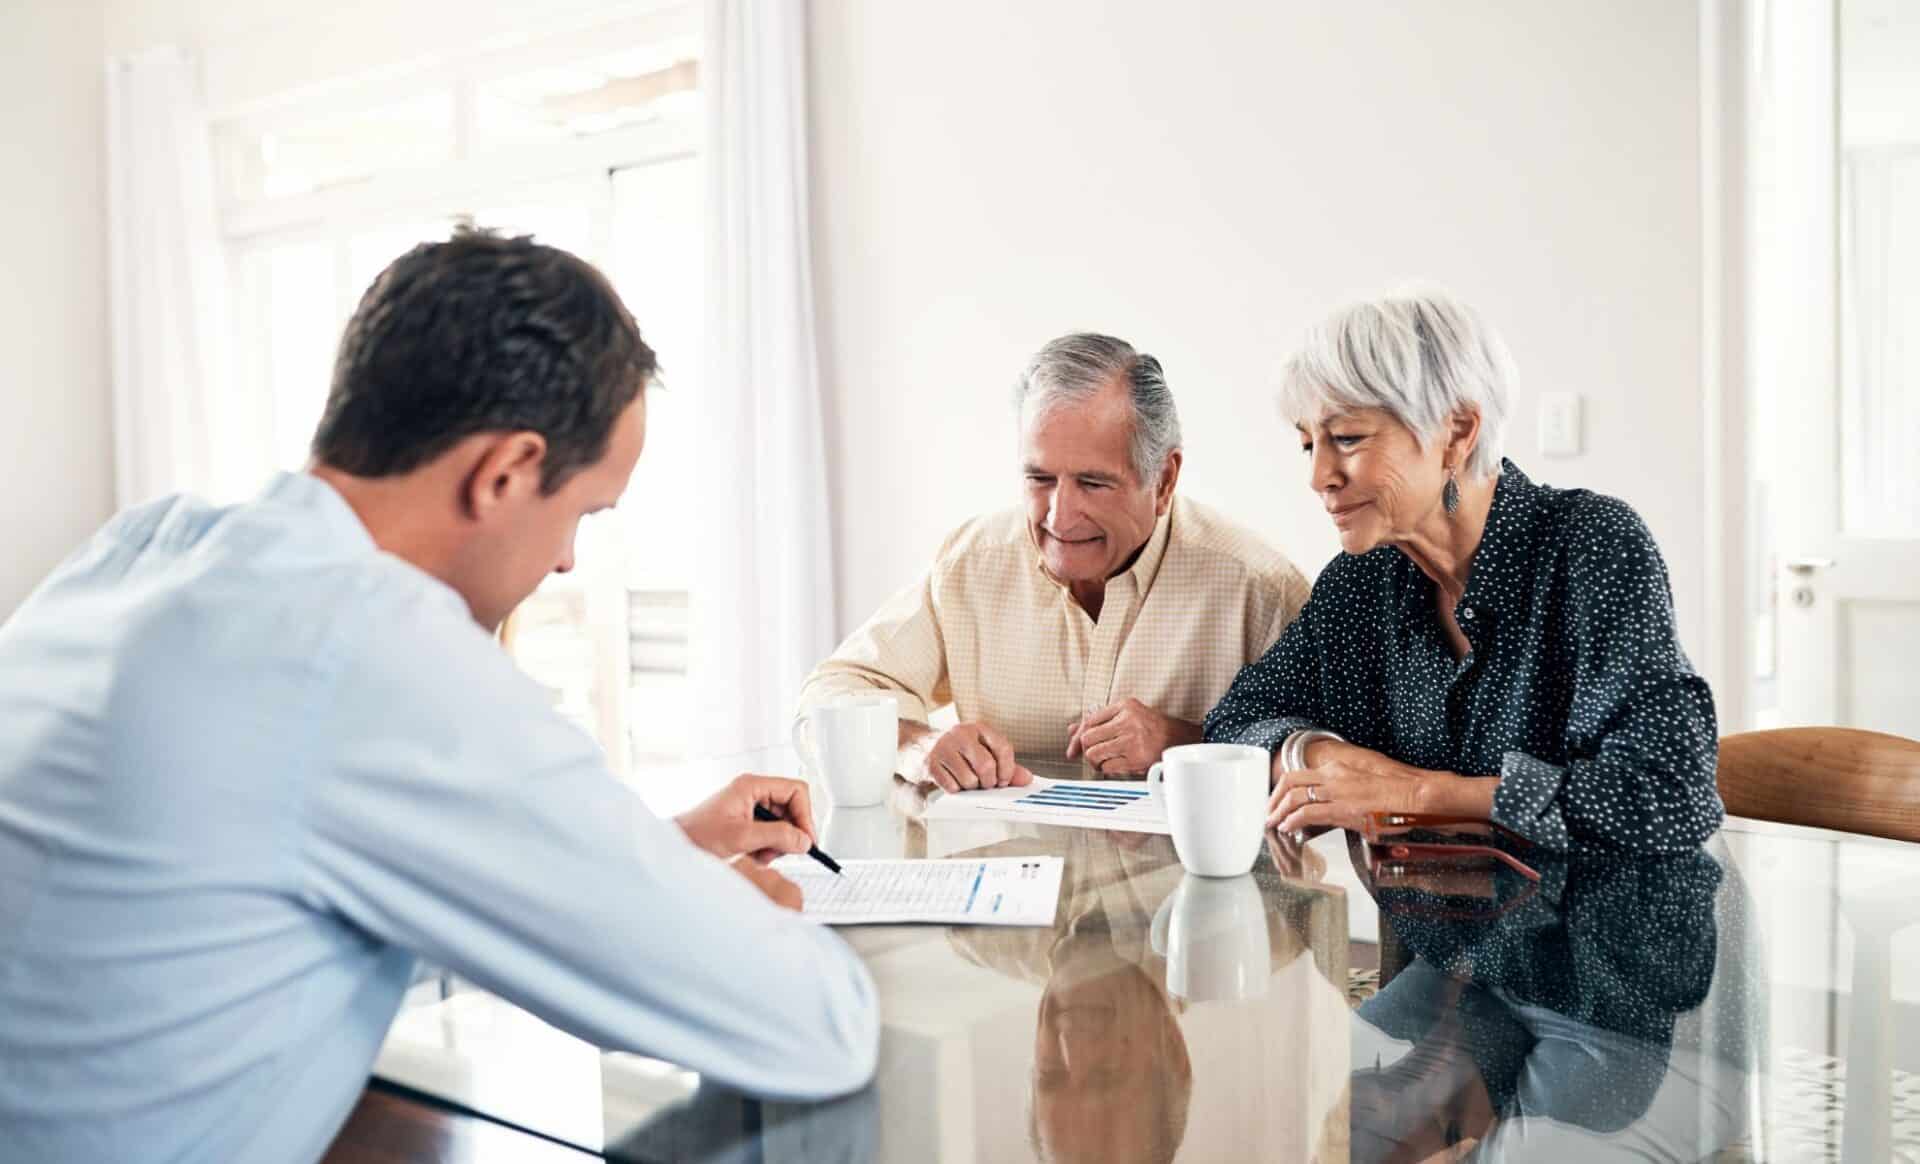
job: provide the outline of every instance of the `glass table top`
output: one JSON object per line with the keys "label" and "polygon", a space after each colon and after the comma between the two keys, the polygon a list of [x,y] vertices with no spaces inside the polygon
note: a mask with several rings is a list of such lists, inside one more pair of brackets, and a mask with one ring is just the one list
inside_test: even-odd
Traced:
{"label": "glass table top", "polygon": [[1920,846],[1734,819],[1701,853],[1655,861],[1527,852],[1537,883],[1494,861],[1395,861],[1338,831],[1296,847],[1274,836],[1250,875],[1224,880],[1186,875],[1165,836],[994,822],[921,820],[927,795],[902,783],[889,805],[826,811],[821,846],[838,858],[1060,854],[1066,871],[1053,927],[870,926],[841,928],[879,985],[884,1033],[875,1082],[831,1104],[761,1103],[664,1062],[590,1047],[484,991],[419,986],[383,1046],[375,1076],[500,1121],[622,1160],[809,1161],[1672,1159],[1676,1160],[1920,1160],[1920,893]]}

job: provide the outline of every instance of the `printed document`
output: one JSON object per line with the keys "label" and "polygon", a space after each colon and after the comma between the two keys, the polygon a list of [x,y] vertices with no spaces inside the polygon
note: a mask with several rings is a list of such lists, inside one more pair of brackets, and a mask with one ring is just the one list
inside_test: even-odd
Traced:
{"label": "printed document", "polygon": [[1068,781],[1036,776],[1030,785],[944,794],[929,804],[924,813],[924,820],[993,819],[1168,835],[1170,831],[1160,799],[1150,796],[1146,780]]}
{"label": "printed document", "polygon": [[1059,856],[895,860],[845,860],[838,875],[806,856],[795,854],[776,859],[772,867],[799,886],[804,897],[803,915],[827,924],[921,923],[1052,926],[1054,920],[1064,864]]}

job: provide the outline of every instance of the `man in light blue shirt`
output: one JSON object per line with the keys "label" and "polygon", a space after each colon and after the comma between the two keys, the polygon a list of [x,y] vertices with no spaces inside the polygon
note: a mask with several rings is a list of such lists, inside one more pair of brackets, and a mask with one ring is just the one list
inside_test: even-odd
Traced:
{"label": "man in light blue shirt", "polygon": [[[774,1097],[813,1098],[852,1091],[872,1075],[879,1033],[873,982],[839,938],[793,913],[798,890],[745,854],[805,850],[813,825],[803,784],[747,776],[674,823],[655,818],[501,651],[489,631],[550,571],[570,569],[578,519],[619,499],[642,447],[652,354],[605,279],[576,257],[523,240],[465,232],[401,257],[375,282],[347,327],[309,473],[281,475],[253,502],[221,509],[179,496],[122,512],[50,576],[0,630],[0,1155],[29,1161],[309,1161],[319,1159],[352,1106],[421,955],[598,1044],[666,1058],[732,1086]],[[754,822],[758,802],[796,823]]]}

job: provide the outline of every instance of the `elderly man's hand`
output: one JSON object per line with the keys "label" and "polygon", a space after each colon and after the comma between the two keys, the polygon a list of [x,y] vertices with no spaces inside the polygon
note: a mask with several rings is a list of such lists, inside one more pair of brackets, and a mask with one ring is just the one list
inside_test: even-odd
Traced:
{"label": "elderly man's hand", "polygon": [[922,782],[932,782],[949,792],[1026,785],[1032,782],[1032,772],[1017,763],[1012,745],[999,731],[984,723],[971,722],[959,724],[941,734],[927,753],[923,770],[917,774]]}
{"label": "elderly man's hand", "polygon": [[1103,775],[1143,774],[1171,746],[1200,742],[1203,733],[1200,725],[1166,716],[1132,697],[1093,712],[1071,726],[1066,759],[1085,757],[1086,762]]}

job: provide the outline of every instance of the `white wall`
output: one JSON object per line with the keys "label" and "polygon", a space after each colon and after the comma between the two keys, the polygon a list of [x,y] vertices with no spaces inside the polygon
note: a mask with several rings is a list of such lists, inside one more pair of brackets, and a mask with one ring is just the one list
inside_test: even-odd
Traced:
{"label": "white wall", "polygon": [[[1251,522],[1313,572],[1335,551],[1331,530],[1304,486],[1301,462],[1270,401],[1275,369],[1301,328],[1338,302],[1414,276],[1441,281],[1473,301],[1508,335],[1528,390],[1574,390],[1586,397],[1585,455],[1548,462],[1535,449],[1536,410],[1523,399],[1508,447],[1535,478],[1623,495],[1647,516],[1673,567],[1683,638],[1700,662],[1705,609],[1698,7],[1661,0],[1498,0],[1205,3],[1174,9],[1153,0],[812,0],[816,257],[827,384],[843,630],[920,572],[940,535],[962,518],[1015,497],[1007,387],[1026,355],[1049,336],[1078,327],[1116,331],[1163,358],[1181,402],[1190,447],[1185,487]],[[204,54],[210,104],[232,109],[276,92],[526,34],[527,9],[501,0],[291,7],[245,0],[107,0],[107,46],[114,53],[174,41]],[[659,6],[649,0],[549,0],[541,27]]]}
{"label": "white wall", "polygon": [[8,471],[7,487],[0,491],[0,528],[6,549],[0,552],[0,617],[7,615],[43,576],[109,514],[113,500],[105,279],[103,30],[101,0],[34,0],[8,6],[0,49],[0,207],[9,235],[0,292],[0,461]]}
{"label": "white wall", "polygon": [[1920,143],[1920,47],[1920,6],[1909,0],[1839,0],[1841,114],[1842,146]]}
{"label": "white wall", "polygon": [[1188,451],[1184,488],[1253,524],[1314,573],[1336,549],[1331,528],[1305,485],[1302,459],[1270,400],[1276,369],[1299,330],[1337,303],[1415,277],[1439,280],[1478,305],[1511,342],[1527,390],[1573,390],[1586,397],[1585,455],[1548,461],[1536,452],[1536,409],[1521,402],[1509,452],[1535,478],[1625,496],[1649,521],[1672,566],[1682,634],[1697,661],[1705,635],[1698,10],[1669,0],[1494,0],[1217,3],[1172,7],[1153,0],[978,0],[964,5],[900,0],[815,0],[812,48],[815,224],[844,628],[923,570],[942,533],[970,514],[1017,498],[1008,387],[1028,353],[1053,334],[1086,327],[1118,333],[1162,358],[1183,412]]}

